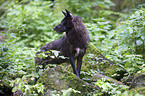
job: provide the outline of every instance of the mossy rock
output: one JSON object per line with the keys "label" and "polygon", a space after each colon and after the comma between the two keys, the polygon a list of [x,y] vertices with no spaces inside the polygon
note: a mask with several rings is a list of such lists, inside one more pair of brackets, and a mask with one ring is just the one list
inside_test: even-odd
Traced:
{"label": "mossy rock", "polygon": [[139,93],[143,95],[144,96],[145,96],[145,87],[137,87],[130,90],[130,91],[135,93]]}
{"label": "mossy rock", "polygon": [[[107,68],[111,65],[113,64],[110,60],[105,57],[100,51],[101,50],[99,50],[91,43],[90,42],[86,51],[86,55],[84,57],[84,61],[85,61],[87,62],[83,62],[86,64],[82,64],[86,66],[86,68],[91,68],[89,67],[96,69],[96,68],[102,71],[105,71],[106,69]],[[91,66],[93,65],[89,66],[89,63],[93,63],[90,61],[94,61],[96,63],[92,66],[94,67]],[[89,54],[94,55],[94,58],[92,55],[92,57],[91,59],[89,55],[91,55]]]}
{"label": "mossy rock", "polygon": [[[85,56],[83,58],[83,62],[81,70],[83,73],[83,71],[86,72],[90,72],[90,70],[96,70],[94,71],[98,70],[102,71],[106,76],[110,77],[116,73],[116,68],[118,67],[120,66],[118,66],[108,59],[99,51],[101,50],[99,50],[91,43],[89,43],[88,48],[87,48]],[[62,65],[66,67],[64,67],[67,71],[72,72],[73,72],[71,65],[67,63],[63,63]],[[90,55],[93,55],[91,58]]]}
{"label": "mossy rock", "polygon": [[110,65],[105,71],[105,75],[109,76],[110,78],[111,76],[112,75],[118,71],[116,70],[114,70],[120,66],[116,65]]}
{"label": "mossy rock", "polygon": [[91,82],[92,80],[94,82],[102,78],[105,78],[106,80],[110,80],[109,81],[118,85],[125,85],[123,83],[114,79],[110,77],[108,77],[104,75],[98,73],[94,73],[96,74],[93,74]]}
{"label": "mossy rock", "polygon": [[145,87],[145,73],[144,73],[140,74],[140,75],[135,77],[132,81],[131,86],[131,88],[141,87]]}
{"label": "mossy rock", "polygon": [[[56,91],[65,90],[69,88],[72,88],[81,92],[81,94],[77,93],[73,94],[73,96],[77,96],[86,95],[89,93],[93,93],[95,91],[93,90],[98,90],[98,89],[78,78],[77,78],[75,74],[73,74],[71,65],[67,63],[63,63],[62,65],[57,65],[57,67],[51,68],[48,67],[40,77],[37,81],[45,85],[45,91],[43,95],[51,95],[51,92],[49,91],[58,90]],[[114,74],[116,71],[114,69],[115,69],[120,66],[116,66],[116,64],[114,64],[101,53],[92,43],[89,43],[88,47],[86,51],[86,53],[83,59],[83,62],[81,71],[89,72],[91,70],[96,70],[98,69],[102,71],[109,76],[110,76]],[[96,81],[98,80],[97,78],[104,78],[101,74],[97,73],[100,74],[95,78],[92,79],[92,81]],[[118,84],[122,84],[122,83],[115,80],[111,78],[112,81]],[[94,54],[92,55],[95,56],[90,58],[90,55],[88,54]],[[95,77],[97,76],[91,76],[89,78]],[[109,77],[107,78],[111,79]],[[91,63],[94,62],[96,63]],[[110,69],[111,67],[111,71]],[[112,69],[113,67],[113,70]],[[91,81],[90,82],[91,84]]]}
{"label": "mossy rock", "polygon": [[[96,70],[100,70],[102,72],[107,76],[109,77],[113,77],[115,79],[119,80],[121,80],[119,79],[123,77],[125,72],[122,70],[117,70],[121,67],[118,65],[117,65],[110,60],[105,57],[100,51],[101,50],[99,50],[91,43],[90,42],[86,51],[86,55],[85,55],[83,60],[82,69],[80,70],[88,72],[90,69]],[[90,56],[90,54],[93,55],[95,56],[91,58],[90,58],[89,54]],[[116,73],[120,75],[115,75]]]}
{"label": "mossy rock", "polygon": [[140,75],[134,77],[134,79],[132,81],[130,88],[132,90],[129,90],[137,93],[139,93],[145,96],[145,73],[141,73]]}
{"label": "mossy rock", "polygon": [[76,90],[81,92],[81,94],[77,93],[73,94],[73,96],[78,96],[87,95],[87,93],[94,92],[92,91],[97,90],[97,88],[93,86],[92,86],[87,83],[76,77],[76,75],[72,73],[67,71],[60,65],[54,68],[49,68],[42,74],[37,82],[44,84],[45,88],[44,96],[51,95],[50,92],[51,91],[55,90],[59,91],[69,89],[67,88],[72,88]]}

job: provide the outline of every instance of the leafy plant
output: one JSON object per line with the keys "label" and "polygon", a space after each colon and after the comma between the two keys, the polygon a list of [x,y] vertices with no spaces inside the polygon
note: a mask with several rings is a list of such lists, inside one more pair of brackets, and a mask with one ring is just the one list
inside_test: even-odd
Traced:
{"label": "leafy plant", "polygon": [[[35,84],[35,78],[38,78],[38,74],[34,71],[36,70],[35,67],[34,59],[35,53],[35,49],[33,48],[24,47],[23,44],[19,43],[15,43],[17,39],[14,33],[13,34],[9,34],[6,36],[10,38],[5,41],[6,42],[0,42],[0,61],[0,80],[0,85],[1,87],[6,86],[10,86],[10,84],[13,88],[12,91],[15,92],[19,90],[22,91],[23,94],[29,94],[27,93],[35,94],[41,92],[43,92],[43,85],[41,84]],[[31,91],[32,89],[35,90],[33,89],[37,90],[35,93],[35,91]],[[3,35],[2,32],[1,35]],[[26,88],[25,89],[25,90],[22,89]],[[3,91],[2,89],[1,91]],[[29,79],[30,78],[32,79]]]}
{"label": "leafy plant", "polygon": [[117,95],[123,93],[121,92],[128,89],[128,87],[127,86],[121,85],[117,85],[113,83],[109,83],[109,80],[103,79],[102,77],[102,79],[97,81],[95,84],[99,86],[102,90],[100,91],[108,93],[110,95]]}
{"label": "leafy plant", "polygon": [[22,41],[28,46],[38,47],[38,46],[42,45],[42,43],[49,41],[49,42],[54,40],[54,39],[58,37],[58,34],[54,34],[53,27],[59,20],[60,19],[55,20],[53,20],[57,18],[53,18],[51,8],[53,5],[53,3],[49,1],[34,0],[34,1],[27,3],[29,4],[24,4],[12,2],[7,8],[7,10],[5,14],[1,17],[1,22],[0,24],[2,28],[10,29],[8,30],[11,32],[17,33],[15,34],[20,37],[19,38],[17,41]]}
{"label": "leafy plant", "polygon": [[[34,81],[35,80],[34,76],[35,78],[34,74],[28,74],[30,75],[25,75],[21,78],[16,78],[15,80],[11,81],[10,85],[13,87],[12,92],[15,94],[20,95],[21,92],[21,95],[37,95],[41,93],[43,93],[44,87],[45,86],[40,83],[33,84],[29,84],[29,83]],[[28,79],[29,77],[30,79],[31,80]],[[16,93],[19,92],[20,91],[20,93]]]}
{"label": "leafy plant", "polygon": [[[85,0],[80,0],[82,1],[78,0],[69,0],[59,1],[60,0],[56,1],[56,3],[58,7],[56,11],[58,10],[59,11],[63,11],[61,10],[65,8],[68,9],[73,13],[76,14],[76,13],[80,13],[78,14],[82,17],[88,18],[85,20],[89,20],[93,18],[93,17],[97,17],[95,16],[100,14],[96,14],[97,9],[109,9],[110,7],[116,5],[110,0],[103,0],[105,1],[99,0],[89,0],[91,1]],[[88,13],[91,14],[91,17],[88,15]],[[87,17],[89,16],[89,18]]]}
{"label": "leafy plant", "polygon": [[110,21],[104,18],[98,18],[91,20],[94,22],[88,23],[85,24],[87,28],[89,33],[90,39],[91,42],[96,45],[97,48],[101,49],[102,44],[105,43],[104,40],[107,36],[108,32],[109,31],[115,28],[114,22],[113,24],[111,21]]}
{"label": "leafy plant", "polygon": [[[102,92],[109,93],[106,95],[110,95],[113,96],[111,95],[116,96],[125,96],[123,95],[128,96],[144,96],[138,93],[135,93],[131,91],[128,90],[129,87],[124,85],[117,85],[113,83],[110,83],[110,81],[103,78],[102,79],[97,81],[95,84],[96,85],[100,87]],[[95,96],[99,96],[97,95],[101,96],[97,93],[95,94],[93,95]]]}
{"label": "leafy plant", "polygon": [[[114,3],[109,0],[81,0],[44,0],[7,0],[5,4],[3,0],[0,3],[1,7],[0,8],[1,13],[0,22],[0,37],[4,37],[7,39],[1,41],[0,44],[0,94],[4,91],[1,89],[5,86],[11,86],[14,93],[21,91],[25,95],[38,95],[39,93],[43,93],[44,89],[43,85],[39,83],[35,84],[34,78],[38,78],[38,73],[36,73],[35,65],[34,60],[36,49],[42,45],[60,38],[64,34],[57,34],[53,31],[53,27],[61,21],[63,17],[61,13],[62,10],[67,9],[71,11],[74,15],[78,15],[82,17],[85,24],[89,32],[90,40],[97,48],[101,50],[104,55],[109,59],[113,61],[121,67],[114,70],[126,70],[127,72],[126,77],[139,73],[145,72],[145,50],[144,46],[145,40],[144,24],[145,18],[145,13],[144,4],[139,5],[132,13],[124,16],[124,13],[116,12],[109,10],[110,6],[114,6]],[[96,83],[102,90],[110,95],[122,96],[122,95],[139,95],[132,92],[128,91],[128,87],[121,85],[116,85],[107,80],[102,79],[97,81]],[[90,70],[80,72],[84,75],[83,80],[90,81],[94,73],[103,73],[99,70],[90,69]],[[89,54],[88,57],[90,66],[88,67],[93,67],[97,68],[98,60],[103,60],[103,58],[97,58],[97,56],[93,54]],[[80,92],[70,88],[60,92],[52,91],[53,96],[58,96],[62,95],[64,96],[69,95],[73,92],[79,94]],[[95,93],[87,93],[90,94],[94,94],[94,96],[100,95],[103,93],[96,90]],[[123,3],[121,10],[130,3],[124,4],[129,1],[128,0]],[[53,51],[56,58],[58,56],[59,52]],[[121,22],[118,20],[123,20],[126,19],[125,21]],[[130,1],[135,4],[135,0]],[[44,57],[42,53],[40,57]],[[117,73],[110,75],[118,75]],[[5,12],[2,12],[4,8]],[[54,64],[49,66],[55,66]]]}
{"label": "leafy plant", "polygon": [[145,43],[144,36],[145,38],[144,27],[144,9],[140,9],[130,16],[126,21],[121,23],[122,24],[115,29],[110,31],[107,31],[107,34],[102,37],[105,39],[102,39],[101,43],[100,40],[96,40],[98,41],[96,46],[98,46],[98,44],[100,44],[98,48],[100,48],[104,54],[105,54],[107,58],[112,59],[110,60],[115,61],[129,72],[134,72],[144,70],[144,41]]}
{"label": "leafy plant", "polygon": [[69,89],[59,91],[53,90],[55,91],[50,91],[50,95],[53,96],[72,96],[72,92],[74,94],[80,94],[81,92],[76,90],[72,88],[67,88]]}

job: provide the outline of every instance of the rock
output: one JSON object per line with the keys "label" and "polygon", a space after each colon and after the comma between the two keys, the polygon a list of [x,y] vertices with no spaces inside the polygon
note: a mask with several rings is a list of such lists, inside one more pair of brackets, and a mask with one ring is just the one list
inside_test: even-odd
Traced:
{"label": "rock", "polygon": [[87,93],[94,92],[94,90],[98,90],[97,87],[95,87],[91,85],[76,77],[76,75],[72,73],[67,71],[60,65],[54,68],[49,68],[42,74],[37,82],[41,83],[45,86],[45,90],[43,95],[46,96],[51,95],[51,91],[55,90],[59,91],[64,90],[71,88],[75,89],[76,90],[81,92],[81,94],[77,93],[73,94],[73,96],[78,96],[87,95]]}
{"label": "rock", "polygon": [[135,77],[134,78],[132,81],[130,88],[132,90],[129,90],[137,93],[139,93],[145,96],[145,73],[143,73]]}
{"label": "rock", "polygon": [[145,96],[145,87],[137,87],[130,90],[130,91],[135,93],[139,93],[143,95],[144,96]]}
{"label": "rock", "polygon": [[[118,80],[122,80],[120,79],[123,78],[124,74],[126,73],[125,70],[117,70],[121,67],[118,65],[117,65],[110,60],[105,57],[100,51],[101,50],[99,50],[91,43],[90,42],[86,51],[86,55],[85,55],[83,60],[82,69],[80,70],[87,72],[88,72],[91,70],[89,69],[98,70],[102,72],[104,72],[102,73],[109,77],[111,77]],[[92,57],[89,56],[92,55]],[[115,74],[117,75],[114,75]]]}
{"label": "rock", "polygon": [[105,71],[106,69],[107,68],[111,65],[113,64],[110,60],[105,57],[100,51],[101,50],[99,50],[91,43],[90,42],[86,51],[86,53],[83,60],[82,69],[82,70],[86,71],[84,70],[88,71],[88,69],[94,69],[94,70],[98,69],[102,71]]}
{"label": "rock", "polygon": [[[93,75],[85,75],[82,73],[80,77],[82,78],[84,77],[89,78],[88,80],[84,79],[81,79],[77,78],[75,74],[73,74],[71,65],[67,63],[63,63],[62,65],[57,65],[57,67],[51,68],[48,67],[42,74],[38,80],[37,82],[41,83],[45,86],[45,90],[43,95],[47,96],[50,95],[51,95],[51,91],[55,90],[59,91],[64,90],[68,90],[66,89],[72,88],[76,90],[81,92],[81,94],[77,93],[73,93],[73,96],[77,96],[86,95],[89,93],[92,93],[96,91],[100,92],[99,88],[93,85],[94,83],[92,82],[96,81],[95,82],[99,79],[103,78],[110,79],[110,81],[111,81],[117,84],[121,84],[123,83],[119,82],[116,80],[109,77],[105,76],[106,75],[110,76],[116,73],[115,69],[120,66],[118,66],[108,59],[102,54],[101,53],[92,43],[89,43],[86,53],[83,59],[83,62],[81,72],[86,72],[87,72],[87,74],[93,70],[94,72],[99,69],[101,71],[105,73],[105,75],[102,75],[98,73],[94,73]],[[113,72],[112,69],[110,73],[109,69],[111,68],[113,68]],[[85,81],[91,82],[90,83],[86,83]],[[82,80],[86,80],[84,81]],[[91,55],[93,56],[90,56]]]}
{"label": "rock", "polygon": [[118,85],[125,85],[123,83],[114,79],[101,74],[97,73],[95,73],[92,77],[92,81],[94,81],[94,82],[102,78],[104,78],[108,80],[109,78],[109,82],[110,81]]}
{"label": "rock", "polygon": [[141,87],[145,87],[145,73],[144,73],[140,74],[140,75],[135,77],[132,81],[131,86],[131,88]]}

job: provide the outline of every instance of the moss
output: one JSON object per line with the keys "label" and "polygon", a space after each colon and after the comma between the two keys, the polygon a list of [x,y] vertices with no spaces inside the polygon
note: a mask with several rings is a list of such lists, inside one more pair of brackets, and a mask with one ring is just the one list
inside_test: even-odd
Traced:
{"label": "moss", "polygon": [[[39,79],[38,82],[42,83],[43,85],[44,83],[45,89],[46,89],[44,93],[47,94],[47,91],[50,90],[52,91],[55,90],[59,91],[69,89],[67,88],[72,88],[76,90],[81,91],[81,95],[85,95],[90,92],[93,92],[94,90],[98,90],[93,87],[89,85],[88,85],[83,81],[75,76],[76,75],[72,73],[65,70],[64,69],[62,66],[58,66],[54,68],[48,68],[42,75]],[[74,96],[78,96],[78,92],[76,95],[72,95]]]}
{"label": "moss", "polygon": [[103,54],[99,51],[101,50],[99,50],[91,43],[90,42],[86,51],[86,54],[90,53],[95,54],[97,54],[97,56],[104,58]]}
{"label": "moss", "polygon": [[[97,69],[95,68],[102,70],[100,71],[104,71],[107,67],[109,67],[111,62],[109,62],[111,61],[107,59],[100,51],[101,50],[99,50],[91,43],[90,42],[86,51],[86,55],[84,57],[84,61],[87,61],[82,64],[87,67],[82,67],[86,69],[86,68],[90,68],[93,69],[91,68]],[[90,58],[89,54],[90,56],[90,54],[94,55]],[[94,63],[96,64],[92,64],[91,63]],[[89,67],[90,63],[91,65],[91,67],[90,65]]]}
{"label": "moss", "polygon": [[105,75],[111,77],[111,75],[115,74],[117,72],[116,69],[116,68],[120,67],[117,65],[111,65],[107,67],[105,73]]}

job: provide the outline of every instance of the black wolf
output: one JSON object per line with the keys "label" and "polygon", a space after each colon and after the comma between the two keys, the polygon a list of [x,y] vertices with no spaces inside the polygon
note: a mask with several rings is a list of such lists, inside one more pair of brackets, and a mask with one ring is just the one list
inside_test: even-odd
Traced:
{"label": "black wolf", "polygon": [[[70,62],[74,72],[74,75],[75,73],[78,78],[80,73],[82,63],[82,59],[84,55],[89,42],[89,37],[88,32],[85,27],[80,17],[78,16],[73,16],[70,12],[66,10],[66,12],[61,11],[64,15],[64,18],[59,25],[55,26],[54,29],[57,33],[64,32],[66,32],[66,35],[59,39],[43,46],[40,48],[41,52],[38,52],[37,55],[37,57],[40,53],[45,52],[52,50],[55,50],[60,51],[60,55],[62,55],[69,58],[64,59],[60,58],[57,58],[53,59],[49,57],[43,58],[36,57],[36,63],[40,65],[41,63],[44,67],[47,64],[60,64],[64,62]],[[75,60],[77,60],[77,69],[75,65],[75,64]],[[44,53],[47,54],[49,53]]]}

